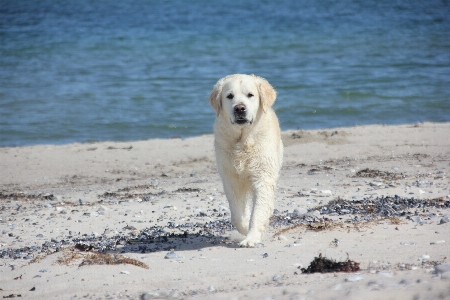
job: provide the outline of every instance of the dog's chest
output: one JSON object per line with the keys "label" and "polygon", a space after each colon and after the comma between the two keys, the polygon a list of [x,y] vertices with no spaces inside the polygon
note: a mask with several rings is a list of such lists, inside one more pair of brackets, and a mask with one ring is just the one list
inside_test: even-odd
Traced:
{"label": "dog's chest", "polygon": [[231,151],[229,152],[231,161],[236,170],[238,174],[243,174],[247,172],[245,171],[250,171],[252,164],[252,158],[254,158],[256,149],[255,150],[255,145],[253,140],[247,140],[244,142],[237,142],[233,147]]}

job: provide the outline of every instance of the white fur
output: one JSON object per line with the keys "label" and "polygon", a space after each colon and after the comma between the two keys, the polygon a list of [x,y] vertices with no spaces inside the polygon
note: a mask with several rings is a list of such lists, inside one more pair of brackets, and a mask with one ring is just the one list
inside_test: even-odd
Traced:
{"label": "white fur", "polygon": [[[214,126],[216,159],[219,172],[223,182],[224,190],[230,206],[232,223],[240,233],[247,236],[239,245],[246,247],[251,247],[261,242],[274,209],[274,195],[282,162],[283,151],[278,120],[271,106],[275,101],[276,93],[272,86],[263,78],[253,75],[234,74],[220,79],[214,87],[209,98],[211,105],[215,110],[217,114]],[[244,105],[247,111],[245,124],[238,124],[234,111],[235,105]],[[232,99],[226,97],[233,94]]]}

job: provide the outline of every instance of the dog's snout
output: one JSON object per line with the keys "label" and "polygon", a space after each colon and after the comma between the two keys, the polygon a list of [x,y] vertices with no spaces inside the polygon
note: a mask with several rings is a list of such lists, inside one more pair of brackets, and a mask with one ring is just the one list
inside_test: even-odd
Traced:
{"label": "dog's snout", "polygon": [[246,106],[242,104],[239,104],[234,107],[234,112],[237,113],[244,113],[246,110]]}

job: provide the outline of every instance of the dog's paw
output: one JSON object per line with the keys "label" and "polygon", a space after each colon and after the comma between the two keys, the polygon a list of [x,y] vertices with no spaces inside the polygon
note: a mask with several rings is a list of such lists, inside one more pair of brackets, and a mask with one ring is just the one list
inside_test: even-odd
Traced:
{"label": "dog's paw", "polygon": [[240,242],[239,246],[242,247],[254,247],[260,244],[261,244],[261,239],[248,237],[241,242]]}

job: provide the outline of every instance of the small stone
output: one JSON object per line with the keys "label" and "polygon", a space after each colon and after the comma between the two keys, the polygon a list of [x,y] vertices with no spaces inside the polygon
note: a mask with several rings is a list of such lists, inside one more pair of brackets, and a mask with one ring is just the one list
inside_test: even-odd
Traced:
{"label": "small stone", "polygon": [[82,199],[79,199],[79,204],[81,205],[85,205],[86,203],[86,201]]}
{"label": "small stone", "polygon": [[415,245],[416,243],[412,241],[408,241],[410,242],[400,242],[401,245],[408,245],[406,246],[411,245]]}
{"label": "small stone", "polygon": [[288,240],[286,236],[282,235],[280,235],[279,237],[278,235],[278,240],[287,241]]}
{"label": "small stone", "polygon": [[214,292],[215,290],[214,286],[212,285],[211,284],[208,288],[209,293],[210,292]]}
{"label": "small stone", "polygon": [[445,216],[441,219],[439,224],[443,224],[448,223],[450,222],[450,216],[446,215],[448,216]]}
{"label": "small stone", "polygon": [[308,210],[306,208],[302,207],[294,209],[294,211],[293,211],[295,214],[299,216],[303,216],[303,215],[307,214]]}
{"label": "small stone", "polygon": [[274,275],[276,276],[273,276],[272,280],[275,281],[279,281],[283,278],[279,275]]}
{"label": "small stone", "polygon": [[357,282],[362,280],[364,279],[360,276],[353,276],[345,278],[345,281],[348,282]]}
{"label": "small stone", "polygon": [[429,260],[430,259],[430,255],[426,254],[424,254],[418,259],[421,260]]}
{"label": "small stone", "polygon": [[269,256],[268,253],[263,253],[262,256],[263,258],[267,258]]}
{"label": "small stone", "polygon": [[47,208],[53,208],[53,207],[50,203],[46,203],[44,206]]}
{"label": "small stone", "polygon": [[435,270],[436,274],[442,274],[448,272],[450,272],[450,265],[445,264],[435,265]]}
{"label": "small stone", "polygon": [[441,244],[445,243],[445,240],[439,240],[435,242],[431,242],[430,245]]}
{"label": "small stone", "polygon": [[183,256],[176,254],[175,251],[171,251],[167,253],[164,258],[167,259],[179,259],[183,258]]}
{"label": "small stone", "polygon": [[175,299],[179,298],[179,295],[177,291],[175,290],[156,290],[158,291],[148,292],[147,292],[141,295],[141,300],[161,299]]}
{"label": "small stone", "polygon": [[367,285],[368,286],[377,286],[378,284],[376,281],[372,280],[368,282]]}
{"label": "small stone", "polygon": [[121,271],[120,274],[130,275],[129,274],[131,273],[128,271]]}
{"label": "small stone", "polygon": [[411,220],[417,223],[423,223],[423,219],[420,217],[414,217],[412,218],[411,219]]}
{"label": "small stone", "polygon": [[110,209],[106,207],[107,206],[101,205],[100,206],[98,210],[99,211],[106,211]]}

